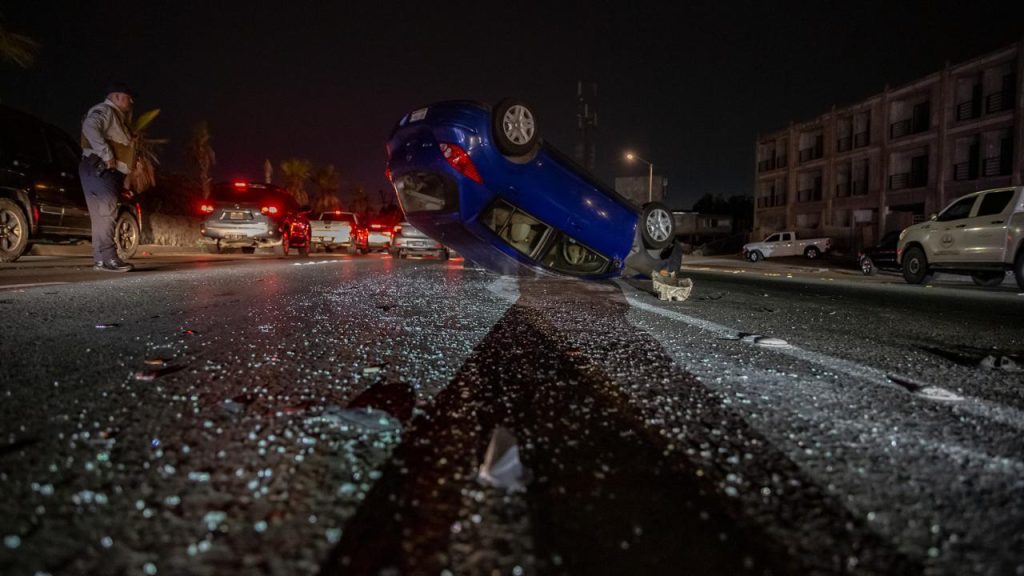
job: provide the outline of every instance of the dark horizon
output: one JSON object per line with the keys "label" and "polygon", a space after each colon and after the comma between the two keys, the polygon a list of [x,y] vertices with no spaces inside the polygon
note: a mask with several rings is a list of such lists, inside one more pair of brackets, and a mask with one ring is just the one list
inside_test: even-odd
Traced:
{"label": "dark horizon", "polygon": [[[622,155],[632,148],[669,179],[670,207],[688,208],[705,193],[752,194],[755,137],[804,120],[908,82],[1019,41],[1024,35],[1024,8],[1019,3],[989,2],[965,7],[953,1],[901,3],[869,2],[836,7],[700,2],[673,9],[640,5],[607,7],[446,5],[442,10],[421,5],[335,6],[313,10],[285,3],[174,7],[118,2],[83,7],[76,3],[18,4],[2,7],[6,28],[34,37],[41,45],[35,66],[26,71],[4,64],[0,100],[36,114],[77,136],[80,115],[101,99],[110,80],[129,82],[138,92],[137,111],[162,108],[151,134],[171,139],[162,156],[166,170],[185,170],[183,147],[195,121],[209,121],[218,158],[215,179],[261,178],[265,157],[273,161],[277,175],[282,159],[304,156],[318,164],[335,163],[347,188],[361,182],[372,197],[389,187],[383,176],[383,143],[393,123],[411,109],[447,98],[495,102],[505,96],[518,96],[536,106],[544,138],[570,155],[575,147],[577,81],[597,82],[597,177],[610,184],[615,176],[646,174],[646,166],[630,166]],[[119,21],[126,34],[86,34]]]}

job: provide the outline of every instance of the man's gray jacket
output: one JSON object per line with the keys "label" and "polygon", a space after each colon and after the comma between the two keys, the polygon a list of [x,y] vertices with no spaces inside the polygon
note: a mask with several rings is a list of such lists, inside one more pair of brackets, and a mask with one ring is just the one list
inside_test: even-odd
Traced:
{"label": "man's gray jacket", "polygon": [[89,109],[83,121],[81,143],[84,156],[95,155],[107,162],[113,157],[116,161],[116,169],[123,174],[129,174],[131,166],[134,162],[132,146],[132,140],[125,116],[109,99]]}

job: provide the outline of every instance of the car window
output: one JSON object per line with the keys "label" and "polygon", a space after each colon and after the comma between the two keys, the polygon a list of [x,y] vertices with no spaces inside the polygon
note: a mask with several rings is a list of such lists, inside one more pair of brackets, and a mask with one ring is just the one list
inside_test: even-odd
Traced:
{"label": "car window", "polygon": [[394,182],[395,189],[401,199],[402,209],[407,213],[425,211],[438,211],[444,209],[448,203],[447,198],[451,195],[446,191],[444,181],[436,176],[428,174],[412,174],[397,178]]}
{"label": "car window", "polygon": [[25,120],[21,118],[14,117],[5,120],[0,128],[0,160],[6,165],[14,165],[38,167],[44,167],[49,165],[51,161],[50,153],[43,131],[42,126]]}
{"label": "car window", "polygon": [[529,256],[533,254],[547,234],[550,228],[538,220],[505,202],[499,199],[480,215],[481,221],[510,245],[518,251]]}
{"label": "car window", "polygon": [[558,240],[551,244],[542,261],[542,265],[564,273],[578,275],[598,274],[606,271],[608,263],[607,259],[596,252],[584,246],[565,234],[560,234]]}
{"label": "car window", "polygon": [[765,242],[776,242],[780,240],[780,235],[778,234],[773,234],[766,239]]}
{"label": "car window", "polygon": [[959,200],[952,204],[937,217],[937,221],[943,222],[967,218],[970,214],[971,209],[977,199],[977,196],[970,196]]}
{"label": "car window", "polygon": [[976,216],[978,217],[1001,214],[1011,200],[1014,194],[1014,190],[1000,190],[1002,191],[987,192],[983,197]]}
{"label": "car window", "polygon": [[56,130],[48,129],[47,134],[51,147],[56,166],[61,171],[69,175],[74,175],[78,173],[78,168],[80,153],[68,138]]}
{"label": "car window", "polygon": [[884,236],[879,242],[878,246],[884,248],[889,248],[894,247],[898,244],[899,232],[897,231],[891,231]]}

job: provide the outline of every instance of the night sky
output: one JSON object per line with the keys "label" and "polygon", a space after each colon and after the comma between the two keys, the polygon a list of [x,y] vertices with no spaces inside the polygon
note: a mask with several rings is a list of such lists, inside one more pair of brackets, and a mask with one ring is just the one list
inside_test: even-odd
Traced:
{"label": "night sky", "polygon": [[135,109],[162,108],[151,134],[172,139],[162,155],[167,169],[184,170],[184,145],[194,122],[208,120],[218,158],[215,178],[261,177],[264,158],[306,157],[318,163],[334,163],[343,174],[345,188],[360,182],[372,193],[388,186],[383,177],[383,144],[393,123],[409,110],[434,101],[457,98],[494,102],[505,96],[520,96],[535,105],[545,139],[570,154],[575,143],[577,79],[596,82],[599,123],[597,176],[610,184],[615,175],[646,174],[646,166],[631,166],[622,159],[624,149],[633,148],[669,178],[671,207],[688,209],[703,193],[750,194],[753,188],[754,140],[757,135],[882,91],[886,83],[897,85],[1017,41],[1024,36],[1024,1],[991,2],[657,2],[542,2],[199,2],[47,2],[0,2],[7,29],[32,35],[42,45],[35,66],[27,71],[0,64],[0,100],[39,115],[77,136],[81,114],[104,97],[105,86],[112,80],[128,82],[140,93]]}

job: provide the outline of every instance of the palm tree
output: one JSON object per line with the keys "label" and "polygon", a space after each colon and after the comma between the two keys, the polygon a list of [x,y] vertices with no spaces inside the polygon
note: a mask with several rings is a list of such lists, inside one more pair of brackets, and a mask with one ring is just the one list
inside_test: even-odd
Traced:
{"label": "palm tree", "polygon": [[167,143],[167,139],[151,139],[146,137],[146,130],[159,114],[161,109],[153,109],[142,114],[133,121],[130,121],[133,138],[133,145],[135,153],[135,160],[130,172],[125,178],[125,188],[137,193],[141,193],[155,185],[155,166],[159,165],[157,154],[160,146]]}
{"label": "palm tree", "polygon": [[198,171],[198,175],[204,200],[209,197],[211,184],[210,169],[216,162],[215,152],[211,145],[212,137],[206,120],[194,124],[192,136],[187,146],[187,154],[190,161],[194,164]]}
{"label": "palm tree", "polygon": [[273,177],[273,166],[269,158],[265,160],[264,167],[264,180],[265,184],[271,184]]}
{"label": "palm tree", "polygon": [[280,166],[285,181],[285,185],[299,205],[309,205],[309,198],[305,188],[306,181],[311,177],[313,167],[312,162],[306,159],[294,158],[283,160]]}
{"label": "palm tree", "polygon": [[39,43],[30,37],[26,35],[9,31],[4,25],[2,19],[2,15],[0,15],[0,60],[14,64],[22,68],[28,68],[33,65],[35,58],[35,54],[39,47]]}
{"label": "palm tree", "polygon": [[337,193],[340,191],[340,175],[333,164],[329,164],[316,170],[313,176],[313,180],[317,188],[317,193],[314,199],[313,204],[314,211],[319,212],[340,209],[341,203]]}

